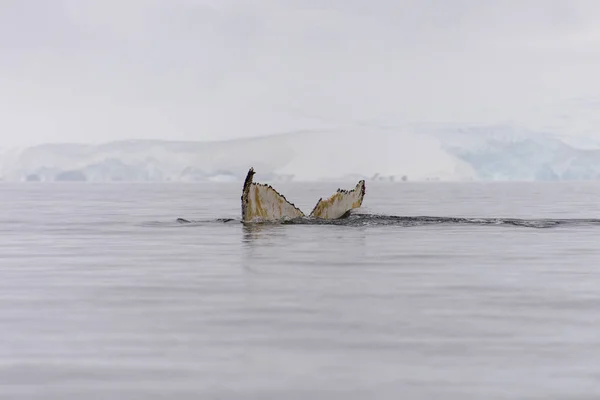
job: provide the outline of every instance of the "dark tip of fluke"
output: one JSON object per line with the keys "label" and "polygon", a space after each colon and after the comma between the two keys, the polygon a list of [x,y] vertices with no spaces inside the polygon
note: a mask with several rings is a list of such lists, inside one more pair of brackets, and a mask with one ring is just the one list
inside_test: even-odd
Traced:
{"label": "dark tip of fluke", "polygon": [[242,206],[242,219],[245,220],[246,211],[246,207],[248,200],[248,196],[250,185],[252,184],[253,176],[255,172],[252,166],[249,170],[245,179],[241,198]]}

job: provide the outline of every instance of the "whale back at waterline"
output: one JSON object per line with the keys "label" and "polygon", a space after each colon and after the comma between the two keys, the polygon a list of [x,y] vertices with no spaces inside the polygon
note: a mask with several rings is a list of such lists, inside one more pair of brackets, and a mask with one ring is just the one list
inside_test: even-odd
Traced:
{"label": "whale back at waterline", "polygon": [[[274,189],[270,185],[253,182],[254,169],[250,168],[245,179],[241,198],[242,222],[270,222],[291,220],[307,216],[301,210]],[[327,220],[338,219],[346,215],[353,209],[361,207],[366,191],[365,180],[360,180],[352,191],[340,189],[327,199],[320,198],[308,217]]]}

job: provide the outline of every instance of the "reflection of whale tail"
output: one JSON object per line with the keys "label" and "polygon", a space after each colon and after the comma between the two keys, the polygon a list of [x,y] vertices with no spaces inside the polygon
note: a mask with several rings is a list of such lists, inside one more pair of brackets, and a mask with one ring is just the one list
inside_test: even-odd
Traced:
{"label": "reflection of whale tail", "polygon": [[[287,220],[305,216],[305,214],[293,204],[289,202],[286,198],[269,185],[261,184],[253,182],[254,169],[250,168],[244,183],[241,199],[242,207],[242,218],[243,222],[261,221],[274,221]],[[326,200],[320,199],[310,215],[310,217],[323,219],[337,219],[347,214],[350,210],[361,206],[365,192],[365,183],[362,179],[354,189],[349,191],[338,189],[336,193]]]}

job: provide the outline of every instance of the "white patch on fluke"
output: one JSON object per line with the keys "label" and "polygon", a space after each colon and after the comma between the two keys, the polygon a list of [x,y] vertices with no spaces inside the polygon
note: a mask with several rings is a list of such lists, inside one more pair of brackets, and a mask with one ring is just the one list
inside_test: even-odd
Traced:
{"label": "white patch on fluke", "polygon": [[[292,219],[306,216],[304,213],[269,185],[253,182],[254,169],[250,168],[244,183],[243,192],[241,197],[242,205],[242,221],[247,222],[273,222]],[[361,206],[365,192],[365,181],[361,179],[354,189],[349,191],[338,189],[336,193],[326,200],[320,199],[309,217],[324,219],[336,219],[344,216],[350,210]]]}

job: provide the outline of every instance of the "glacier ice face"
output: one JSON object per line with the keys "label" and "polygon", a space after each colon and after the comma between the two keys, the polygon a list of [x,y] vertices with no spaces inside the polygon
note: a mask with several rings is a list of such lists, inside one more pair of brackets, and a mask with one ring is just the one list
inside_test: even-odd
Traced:
{"label": "glacier ice face", "polygon": [[578,148],[568,144],[555,135],[515,129],[507,126],[495,126],[464,129],[438,131],[434,134],[444,143],[444,148],[450,153],[469,164],[477,173],[477,179],[484,180],[544,181],[553,180],[600,180],[600,148],[590,147],[590,141],[586,142],[587,146],[583,148]]}

